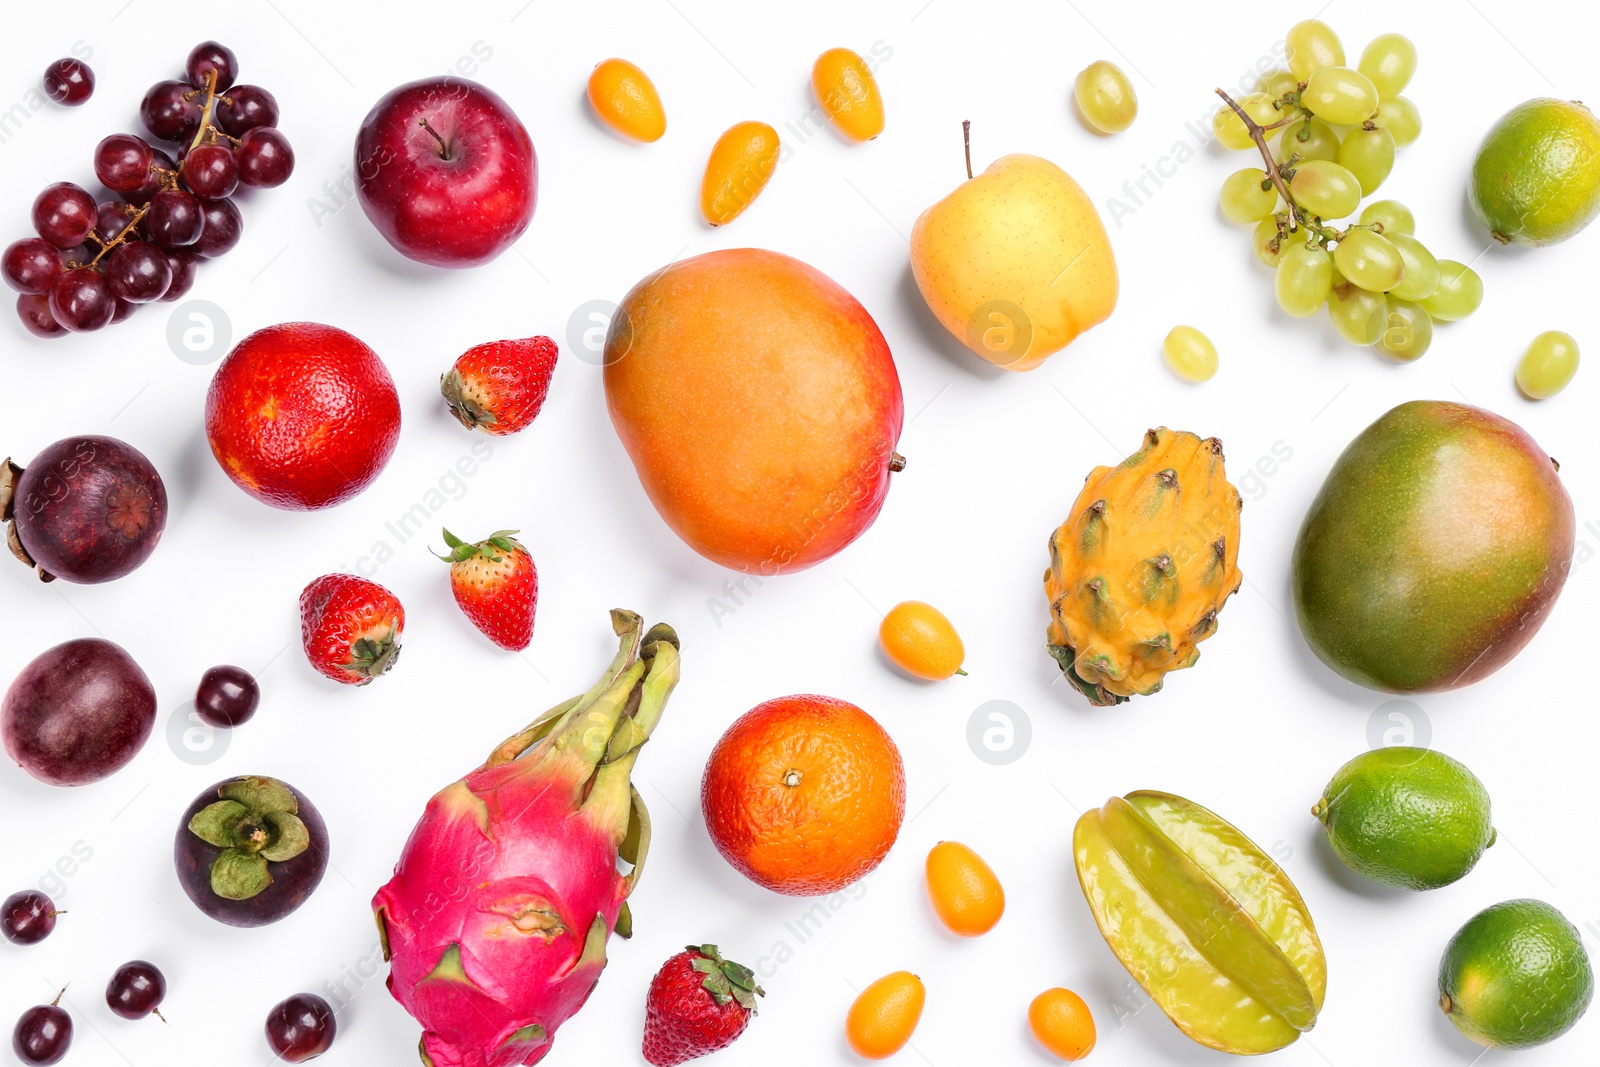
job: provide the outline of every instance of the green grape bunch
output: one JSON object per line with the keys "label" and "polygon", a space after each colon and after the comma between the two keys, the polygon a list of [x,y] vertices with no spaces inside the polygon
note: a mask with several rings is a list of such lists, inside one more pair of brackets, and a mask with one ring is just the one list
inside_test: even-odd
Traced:
{"label": "green grape bunch", "polygon": [[1481,304],[1482,279],[1464,263],[1437,259],[1415,235],[1412,211],[1396,200],[1368,200],[1392,173],[1397,151],[1418,139],[1423,125],[1416,105],[1401,94],[1415,73],[1418,53],[1409,38],[1396,33],[1381,34],[1366,46],[1356,67],[1347,66],[1342,42],[1330,26],[1313,18],[1296,24],[1286,35],[1287,67],[1260,76],[1253,91],[1237,100],[1217,89],[1226,104],[1213,118],[1216,138],[1229,149],[1259,151],[1263,166],[1239,169],[1223,180],[1219,209],[1232,222],[1253,226],[1252,245],[1258,260],[1275,271],[1275,296],[1283,312],[1307,319],[1326,306],[1335,331],[1350,344],[1371,347],[1382,359],[1403,363],[1422,357],[1431,343],[1434,323],[1464,319]]}

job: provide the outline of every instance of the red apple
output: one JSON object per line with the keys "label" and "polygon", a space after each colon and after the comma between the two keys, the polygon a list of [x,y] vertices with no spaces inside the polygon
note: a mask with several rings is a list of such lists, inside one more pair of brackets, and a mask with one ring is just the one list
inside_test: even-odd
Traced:
{"label": "red apple", "polygon": [[390,244],[410,259],[442,267],[478,266],[495,258],[524,233],[534,213],[537,194],[537,157],[526,128],[501,97],[482,85],[457,77],[438,77],[411,82],[387,93],[368,114],[358,133],[354,155],[358,195],[365,213]]}

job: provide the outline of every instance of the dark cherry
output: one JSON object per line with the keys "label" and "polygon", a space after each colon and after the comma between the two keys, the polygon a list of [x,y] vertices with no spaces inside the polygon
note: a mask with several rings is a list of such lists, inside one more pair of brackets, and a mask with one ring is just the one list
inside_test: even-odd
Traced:
{"label": "dark cherry", "polygon": [[245,132],[235,153],[239,169],[239,179],[244,185],[261,188],[271,188],[283,184],[292,174],[295,161],[294,153],[288,141],[280,131],[271,127],[262,127]]}
{"label": "dark cherry", "polygon": [[0,933],[10,942],[21,945],[30,945],[40,942],[52,932],[56,924],[57,911],[51,899],[43,893],[36,890],[25,890],[13,894],[0,905]]}
{"label": "dark cherry", "polygon": [[172,272],[172,278],[166,291],[161,298],[161,302],[174,302],[188,293],[193,286],[196,266],[200,258],[188,249],[165,250],[165,255]]}
{"label": "dark cherry", "polygon": [[192,86],[180,81],[169,80],[155,83],[147,92],[140,106],[141,119],[148,132],[159,140],[174,142],[192,138],[202,118],[202,101]]}
{"label": "dark cherry", "polygon": [[221,665],[208,669],[202,677],[195,695],[196,712],[202,721],[219,728],[230,728],[243,724],[253,717],[260,702],[260,690],[256,679],[243,668],[230,665]]}
{"label": "dark cherry", "polygon": [[115,297],[132,304],[143,303],[157,300],[164,295],[172,279],[172,272],[163,251],[148,241],[130,241],[116,247],[106,259],[106,274],[108,286]]}
{"label": "dark cherry", "polygon": [[71,249],[83,243],[94,224],[97,210],[94,199],[85,190],[69,182],[59,182],[46,187],[35,200],[32,211],[32,219],[39,236],[59,248]]}
{"label": "dark cherry", "polygon": [[67,106],[79,106],[92,96],[95,86],[95,79],[92,69],[80,59],[68,57],[53,62],[46,69],[43,76],[43,87],[46,95],[55,102]]}
{"label": "dark cherry", "polygon": [[276,1005],[267,1016],[265,1030],[268,1043],[278,1057],[289,1063],[299,1063],[319,1056],[331,1047],[336,1033],[336,1018],[328,1002],[316,994],[302,993],[290,997]]}
{"label": "dark cherry", "polygon": [[20,293],[37,295],[47,293],[64,268],[61,251],[43,238],[23,238],[7,247],[0,261],[0,270],[9,286]]}
{"label": "dark cherry", "polygon": [[175,249],[193,245],[203,233],[204,215],[199,199],[191,192],[181,189],[166,189],[156,194],[149,203],[149,209],[143,221],[146,232],[151,240],[165,249]]}
{"label": "dark cherry", "polygon": [[124,964],[117,969],[107,986],[106,997],[109,1008],[120,1017],[132,1020],[142,1019],[152,1014],[162,1018],[158,1009],[166,994],[166,981],[161,971],[151,963],[141,960],[135,960]]}
{"label": "dark cherry", "polygon": [[49,305],[52,316],[65,328],[74,332],[91,332],[109,325],[115,311],[114,298],[105,275],[99,270],[86,266],[66,270],[52,287],[49,296]]}
{"label": "dark cherry", "polygon": [[273,94],[264,88],[252,85],[236,85],[216,104],[215,115],[216,121],[223,131],[236,138],[241,137],[249,130],[260,127],[276,127],[279,119],[279,107]]}
{"label": "dark cherry", "polygon": [[242,233],[242,217],[232,198],[201,201],[204,218],[204,227],[200,237],[190,249],[203,258],[216,258],[233,249],[238,243]]}
{"label": "dark cherry", "polygon": [[140,189],[149,179],[154,156],[150,144],[133,134],[112,134],[102,139],[95,151],[94,166],[96,175],[105,186],[115,192],[126,193]]}
{"label": "dark cherry", "polygon": [[54,318],[49,309],[48,296],[41,294],[23,294],[18,296],[16,303],[18,317],[28,331],[36,337],[51,338],[65,335],[67,331]]}
{"label": "dark cherry", "polygon": [[213,87],[217,93],[231,88],[237,76],[237,59],[232,50],[215,41],[206,41],[195,46],[189,54],[185,68],[186,77],[190,85],[202,90],[207,88],[207,75],[213,71],[217,75]]}
{"label": "dark cherry", "polygon": [[19,1019],[13,1032],[13,1050],[19,1060],[29,1065],[48,1065],[58,1063],[70,1048],[73,1034],[73,1024],[67,1012],[58,1005],[65,992],[64,988],[50,1005],[41,1005],[28,1009]]}
{"label": "dark cherry", "polygon": [[239,182],[239,166],[231,148],[223,144],[204,144],[190,150],[183,159],[181,169],[183,180],[195,195],[209,199],[218,199],[232,195]]}

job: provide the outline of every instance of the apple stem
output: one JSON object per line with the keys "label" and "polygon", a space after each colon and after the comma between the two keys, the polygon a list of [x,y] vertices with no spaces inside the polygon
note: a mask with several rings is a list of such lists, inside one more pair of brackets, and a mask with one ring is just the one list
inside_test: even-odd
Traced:
{"label": "apple stem", "polygon": [[418,118],[418,124],[429,132],[437,142],[439,146],[441,158],[447,161],[452,158],[449,146],[446,142],[431,125],[425,117]]}
{"label": "apple stem", "polygon": [[971,162],[970,141],[970,120],[963,120],[962,125],[966,169],[968,180],[972,179],[973,175]]}

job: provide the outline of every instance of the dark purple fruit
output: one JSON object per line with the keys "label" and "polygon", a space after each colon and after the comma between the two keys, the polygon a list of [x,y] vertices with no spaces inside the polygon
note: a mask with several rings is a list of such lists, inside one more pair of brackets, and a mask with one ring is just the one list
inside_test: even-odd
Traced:
{"label": "dark purple fruit", "polygon": [[223,781],[199,796],[185,812],[175,839],[175,864],[182,889],[202,912],[224,924],[239,927],[256,927],[279,921],[302,905],[323,879],[329,859],[328,832],[320,815],[305,796],[286,783],[267,777],[242,777]]}
{"label": "dark purple fruit", "polygon": [[0,731],[7,754],[34,777],[53,785],[76,786],[101,780],[130,762],[151,735],[156,715],[156,695],[147,676],[122,647],[103,639],[87,638],[64,642],[39,655],[14,679],[0,706]]}
{"label": "dark purple fruit", "polygon": [[29,1065],[48,1065],[57,1063],[62,1059],[71,1045],[73,1029],[71,1018],[59,1005],[64,988],[52,1004],[29,1008],[19,1019],[13,1033],[13,1049],[18,1059]]}
{"label": "dark purple fruit", "polygon": [[247,722],[256,712],[260,699],[260,690],[256,679],[244,669],[229,665],[220,665],[207,670],[200,681],[195,698],[196,713],[202,721],[216,728],[231,728]]}
{"label": "dark purple fruit", "polygon": [[9,547],[20,560],[38,568],[42,581],[58,577],[74,583],[95,584],[122,577],[142,564],[157,546],[167,517],[167,499],[162,479],[144,454],[118,439],[101,436],[80,436],[63,439],[47,447],[23,470],[7,459],[0,466],[0,520],[10,521]]}
{"label": "dark purple fruit", "polygon": [[0,905],[0,933],[10,942],[21,945],[30,945],[40,942],[53,931],[58,913],[49,897],[36,890],[25,890],[13,894]]}
{"label": "dark purple fruit", "polygon": [[276,1056],[289,1063],[299,1063],[319,1056],[330,1048],[336,1034],[336,1018],[328,1002],[316,994],[302,993],[290,997],[276,1005],[268,1015],[265,1026],[266,1039]]}
{"label": "dark purple fruit", "polygon": [[124,964],[115,972],[106,989],[106,999],[111,1010],[123,1018],[133,1020],[143,1019],[153,1013],[161,1018],[158,1008],[166,994],[166,982],[163,973],[151,963],[141,960],[135,960]]}

